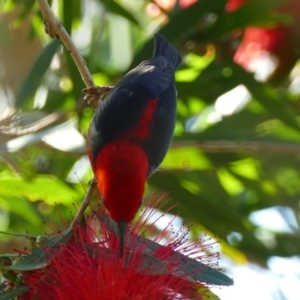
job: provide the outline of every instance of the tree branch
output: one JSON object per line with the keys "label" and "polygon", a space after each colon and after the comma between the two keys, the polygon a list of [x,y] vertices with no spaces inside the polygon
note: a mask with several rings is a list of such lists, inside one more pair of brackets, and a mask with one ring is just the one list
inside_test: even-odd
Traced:
{"label": "tree branch", "polygon": [[205,152],[215,153],[226,152],[255,152],[270,153],[293,154],[299,154],[300,150],[300,145],[291,143],[270,142],[262,141],[235,141],[223,140],[214,141],[196,142],[197,141],[189,142],[174,142],[171,144],[171,148],[190,147],[195,147]]}
{"label": "tree branch", "polygon": [[97,182],[93,179],[90,184],[89,190],[88,191],[75,216],[70,225],[71,229],[77,222],[78,224],[81,220],[87,207],[89,206],[91,199],[96,188],[96,184]]}
{"label": "tree branch", "polygon": [[48,33],[51,38],[59,38],[65,46],[67,50],[70,54],[75,62],[76,65],[81,75],[84,82],[87,87],[94,87],[95,85],[91,75],[86,65],[85,61],[81,55],[72,41],[69,35],[61,23],[57,21],[47,1],[48,0],[37,0],[44,19],[46,33]]}
{"label": "tree branch", "polygon": [[[91,75],[86,65],[86,63],[74,44],[69,35],[61,23],[57,21],[47,1],[48,0],[37,0],[39,6],[44,19],[45,29],[46,33],[52,38],[59,38],[65,46],[68,51],[72,57],[81,75],[82,79],[87,87],[84,92],[88,95],[89,103],[95,104],[97,100],[101,99],[101,94],[94,92],[91,96],[90,89],[95,90],[95,85]],[[89,189],[70,226],[73,227],[76,223],[80,222],[83,216],[86,209],[89,205],[94,192],[96,187],[96,181],[93,179],[90,185]],[[104,89],[105,91],[108,89]]]}

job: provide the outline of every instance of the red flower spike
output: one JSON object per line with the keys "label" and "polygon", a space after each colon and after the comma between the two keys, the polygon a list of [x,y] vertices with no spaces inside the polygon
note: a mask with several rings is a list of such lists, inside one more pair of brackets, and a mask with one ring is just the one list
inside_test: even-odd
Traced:
{"label": "red flower spike", "polygon": [[247,2],[247,0],[228,0],[226,4],[226,9],[228,12],[232,12],[236,10],[241,6]]}
{"label": "red flower spike", "polygon": [[[133,300],[138,299],[156,300],[171,299],[206,299],[205,295],[207,290],[206,286],[197,280],[194,275],[202,272],[201,267],[205,272],[210,268],[199,262],[204,254],[212,245],[187,243],[188,230],[181,229],[177,232],[173,232],[171,222],[153,242],[139,235],[144,232],[150,217],[154,215],[155,209],[148,206],[144,211],[140,220],[127,233],[123,260],[119,255],[118,234],[116,224],[105,215],[99,213],[96,219],[90,218],[87,229],[83,228],[79,223],[75,226],[73,239],[67,244],[53,250],[51,262],[43,269],[24,273],[24,283],[30,291],[18,298],[22,300],[30,300],[34,299],[41,300],[47,299],[68,300],[129,299]],[[163,205],[160,198],[155,205]],[[184,256],[184,254],[192,255],[194,259]],[[154,227],[155,222],[147,227]],[[206,253],[203,260],[207,259]],[[165,245],[160,245],[158,241]]]}

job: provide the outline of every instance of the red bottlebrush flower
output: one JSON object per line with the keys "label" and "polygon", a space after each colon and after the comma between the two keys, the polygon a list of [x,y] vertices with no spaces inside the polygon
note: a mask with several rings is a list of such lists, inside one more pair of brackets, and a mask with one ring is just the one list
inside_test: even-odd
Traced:
{"label": "red bottlebrush flower", "polygon": [[[51,262],[43,269],[24,273],[24,284],[29,288],[28,292],[18,298],[22,300],[47,300],[52,299],[63,300],[130,299],[145,299],[149,300],[178,299],[206,299],[206,295],[209,291],[206,284],[199,281],[203,273],[203,280],[212,284],[231,285],[233,280],[200,262],[210,262],[218,258],[218,254],[208,254],[214,243],[209,240],[194,243],[188,242],[188,230],[182,227],[179,231],[173,231],[171,223],[152,241],[143,237],[145,230],[154,231],[155,222],[150,225],[146,224],[156,211],[153,207],[146,207],[139,221],[127,232],[124,257],[120,259],[117,225],[105,215],[101,213],[89,220],[87,228],[79,224],[75,225],[73,238],[65,245],[61,245],[56,248],[51,248],[52,253],[46,252],[51,258]],[[160,198],[155,206],[159,204]]]}
{"label": "red bottlebrush flower", "polygon": [[[275,9],[274,12],[288,14],[293,19],[293,23],[288,25],[284,24],[278,24],[271,28],[263,27],[250,27],[245,30],[241,43],[234,56],[234,61],[242,66],[246,69],[253,72],[258,71],[258,66],[261,66],[261,62],[268,58],[272,63],[268,74],[262,78],[272,80],[276,82],[276,78],[280,79],[282,75],[283,75],[291,69],[299,58],[299,54],[295,51],[300,45],[299,31],[300,3],[298,0],[291,0],[283,5]],[[228,11],[234,11],[243,3],[247,2],[247,0],[229,0],[226,7]],[[267,75],[271,75],[270,79]]]}
{"label": "red bottlebrush flower", "polygon": [[187,8],[197,2],[199,0],[180,0],[179,2],[179,6],[184,9]]}
{"label": "red bottlebrush flower", "polygon": [[260,57],[265,51],[276,54],[278,46],[283,43],[286,38],[289,28],[287,27],[279,27],[271,29],[256,27],[251,27],[246,29],[244,34],[243,39],[239,47],[234,56],[235,62],[241,65],[246,69],[251,70],[251,62]]}
{"label": "red bottlebrush flower", "polygon": [[226,4],[226,11],[231,12],[232,12],[236,10],[242,5],[248,1],[249,0],[228,0]]}
{"label": "red bottlebrush flower", "polygon": [[[235,11],[237,9],[243,4],[249,0],[228,0],[226,4],[226,10],[229,12]],[[190,6],[200,0],[180,0],[179,2],[179,6],[182,8],[186,8]]]}
{"label": "red bottlebrush flower", "polygon": [[[154,2],[156,3],[158,7],[163,9],[167,11],[171,10],[176,4],[176,0],[155,0]],[[179,7],[184,9],[190,6],[198,1],[199,0],[179,0]]]}
{"label": "red bottlebrush flower", "polygon": [[[248,0],[228,0],[226,6],[226,10],[229,12],[231,12],[237,9],[238,8]],[[174,6],[176,3],[176,1],[174,0],[156,0],[155,3],[160,7],[167,10],[171,10]],[[183,9],[187,8],[195,3],[199,1],[200,0],[179,0],[179,7]]]}

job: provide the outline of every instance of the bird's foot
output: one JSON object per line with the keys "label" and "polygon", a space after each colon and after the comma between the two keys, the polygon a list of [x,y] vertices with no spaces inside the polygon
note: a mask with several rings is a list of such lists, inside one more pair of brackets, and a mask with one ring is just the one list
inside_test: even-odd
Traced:
{"label": "bird's foot", "polygon": [[112,86],[95,86],[91,87],[85,88],[81,91],[86,94],[84,98],[84,100],[87,100],[87,103],[94,106],[96,109],[101,103],[101,102],[103,94],[110,92],[114,87]]}

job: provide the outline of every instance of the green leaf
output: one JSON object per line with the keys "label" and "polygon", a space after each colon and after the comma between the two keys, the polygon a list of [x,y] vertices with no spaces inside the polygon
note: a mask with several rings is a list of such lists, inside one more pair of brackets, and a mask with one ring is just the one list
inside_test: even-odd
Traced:
{"label": "green leaf", "polygon": [[[188,257],[182,254],[177,252],[173,252],[173,254],[167,259],[167,263],[174,264],[178,265],[178,270],[172,273],[173,276],[189,278],[193,281],[199,281],[204,282],[210,284],[220,285],[224,285],[228,286],[233,284],[233,280],[226,275],[194,259]],[[161,269],[161,263],[163,263],[167,268],[165,261],[157,262],[157,258],[153,254],[163,246],[155,242],[141,236],[137,237],[133,235],[128,233],[126,237],[125,243],[126,247],[130,247],[134,244],[137,249],[139,248],[139,244],[142,244],[143,246],[147,245],[145,252],[145,259],[142,266],[146,267],[154,263],[153,268],[148,269],[152,275],[160,275],[164,273]],[[107,227],[115,233],[117,234],[117,228],[115,223],[111,219],[104,217],[103,220]],[[147,268],[145,269],[147,272]]]}
{"label": "green leaf", "polygon": [[[209,284],[222,285],[228,286],[233,284],[233,280],[226,275],[196,260],[182,254],[174,251],[167,259],[160,262],[165,265],[166,269],[168,265],[177,265],[176,270],[173,271],[171,275],[185,279],[191,281],[197,281],[204,282]],[[140,244],[147,247],[144,253],[149,256],[148,258],[151,263],[151,257],[155,256],[155,252],[165,246],[163,246],[155,242],[140,236],[137,238],[132,235],[128,234],[127,235],[125,242],[128,247],[132,246],[134,241],[136,248]],[[160,275],[161,270],[159,268],[155,269],[155,267],[152,271],[151,275]]]}
{"label": "green leaf", "polygon": [[28,288],[26,287],[18,287],[10,291],[3,293],[5,294],[0,294],[0,300],[7,300],[16,299],[16,297],[26,292],[27,290],[28,292]]}
{"label": "green leaf", "polygon": [[[2,208],[6,208],[10,213],[13,213],[23,218],[23,223],[25,219],[26,221],[36,225],[40,224],[40,216],[38,212],[33,208],[33,203],[29,201],[25,201],[23,197],[14,197],[10,191],[7,191],[8,196],[3,193],[0,194],[0,205]],[[31,235],[27,235],[28,237]]]}
{"label": "green leaf", "polygon": [[139,23],[137,19],[128,11],[126,9],[116,2],[112,0],[99,0],[105,7],[108,11],[114,14],[116,14],[125,18],[131,22],[137,25],[139,25]]}
{"label": "green leaf", "polygon": [[[161,260],[149,254],[144,253],[138,256],[139,260],[135,262],[137,267],[136,271],[141,274],[148,275],[161,275],[167,273],[167,269]],[[95,258],[110,259],[111,256],[115,256],[119,257],[119,251],[114,250],[109,248],[100,247],[96,246],[96,247],[89,245],[79,245],[83,248],[88,252],[91,257]],[[124,258],[122,261],[122,267],[125,271],[129,267],[134,255],[130,252],[124,252]],[[109,226],[111,221],[105,217],[106,220],[104,222]]]}
{"label": "green leaf", "polygon": [[60,41],[54,40],[45,47],[42,51],[39,56],[34,63],[31,69],[28,73],[19,90],[17,93],[15,105],[17,107],[21,107],[27,100],[36,91],[40,84],[42,78],[45,73],[48,69],[54,55],[57,51],[60,45]]}
{"label": "green leaf", "polygon": [[172,274],[173,276],[181,278],[187,278],[191,281],[198,281],[210,284],[226,286],[233,285],[233,280],[226,275],[198,261],[194,259],[188,257],[176,252],[175,251],[167,261],[171,264],[178,264],[176,270]]}
{"label": "green leaf", "polygon": [[26,180],[22,178],[14,177],[1,177],[0,195],[5,196],[5,199],[9,199],[9,197],[22,199],[24,197],[32,201],[42,200],[50,205],[54,205],[55,203],[59,203],[67,205],[73,202],[74,198],[78,199],[82,196],[80,192],[72,188],[60,179],[54,176],[48,175],[40,175],[40,176],[31,180]]}
{"label": "green leaf", "polygon": [[157,258],[152,255],[143,254],[140,258],[139,264],[137,270],[138,273],[146,275],[153,275],[157,276],[160,275],[167,274],[167,268],[161,260]]}
{"label": "green leaf", "polygon": [[73,231],[70,227],[62,233],[54,237],[46,242],[42,247],[38,248],[25,258],[12,266],[7,267],[7,269],[14,270],[23,271],[27,271],[39,269],[44,267],[52,260],[52,256],[47,253],[53,249],[52,255],[54,255],[57,248],[62,245],[66,245],[72,236]]}
{"label": "green leaf", "polygon": [[221,300],[218,296],[213,293],[212,291],[205,287],[206,288],[199,288],[197,291],[197,293],[203,297],[203,300]]}
{"label": "green leaf", "polygon": [[61,2],[62,7],[63,19],[63,24],[66,30],[71,37],[72,31],[72,25],[73,25],[75,21],[79,21],[81,16],[81,1],[79,0],[65,0]]}

